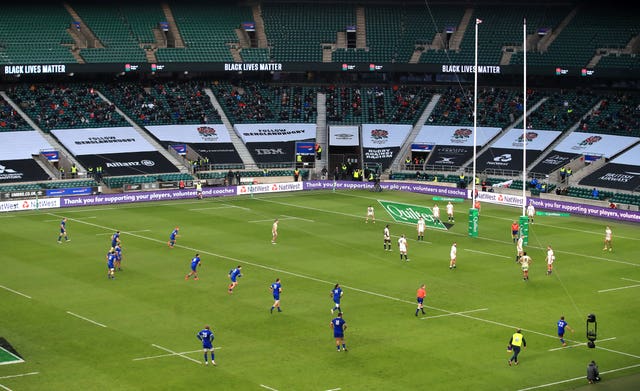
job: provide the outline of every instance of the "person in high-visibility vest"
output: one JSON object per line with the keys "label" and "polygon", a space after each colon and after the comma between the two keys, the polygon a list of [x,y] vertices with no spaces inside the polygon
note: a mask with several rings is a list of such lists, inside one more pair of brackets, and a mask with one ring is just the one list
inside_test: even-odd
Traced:
{"label": "person in high-visibility vest", "polygon": [[520,352],[521,348],[526,348],[526,342],[521,332],[521,329],[517,329],[515,333],[512,336],[509,342],[508,346],[508,350],[514,352],[508,363],[510,367],[515,361],[515,365],[518,365],[518,356]]}
{"label": "person in high-visibility vest", "polygon": [[71,167],[71,176],[72,178],[76,178],[77,176],[77,168],[75,164],[74,163]]}

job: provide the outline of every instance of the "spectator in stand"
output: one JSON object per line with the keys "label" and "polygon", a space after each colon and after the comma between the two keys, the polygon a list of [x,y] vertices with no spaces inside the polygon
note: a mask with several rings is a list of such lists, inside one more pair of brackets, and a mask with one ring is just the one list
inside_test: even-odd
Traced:
{"label": "spectator in stand", "polygon": [[592,197],[595,199],[599,199],[599,191],[594,187],[592,191]]}

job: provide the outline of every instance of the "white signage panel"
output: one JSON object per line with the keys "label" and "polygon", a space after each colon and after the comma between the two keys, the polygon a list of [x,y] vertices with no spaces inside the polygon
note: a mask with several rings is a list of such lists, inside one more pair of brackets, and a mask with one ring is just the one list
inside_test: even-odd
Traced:
{"label": "white signage panel", "polygon": [[132,127],[115,127],[111,128],[64,129],[56,129],[51,131],[65,147],[75,155],[87,155],[117,153],[157,151],[155,147],[152,145]]}
{"label": "white signage panel", "polygon": [[365,148],[401,147],[413,127],[411,125],[379,124],[362,124],[362,145]]}
{"label": "white signage panel", "polygon": [[[459,126],[430,126],[424,125],[413,142],[417,143],[443,145],[469,146],[473,147],[474,143],[473,138],[473,127]],[[502,128],[486,127],[477,127],[476,142],[476,146],[482,146],[498,134]]]}
{"label": "white signage panel", "polygon": [[165,141],[184,143],[232,143],[229,133],[224,124],[193,124],[191,125],[171,125],[145,126],[151,133],[160,140]]}
{"label": "white signage panel", "polygon": [[294,141],[311,139],[315,139],[316,135],[316,125],[303,123],[278,123],[274,124],[238,124],[234,125],[235,132],[240,136],[244,143],[255,142],[277,142]]}
{"label": "white signage panel", "polygon": [[39,154],[41,150],[52,150],[54,149],[44,137],[39,132],[33,131],[0,132],[0,160],[12,160],[31,159],[33,155]]}

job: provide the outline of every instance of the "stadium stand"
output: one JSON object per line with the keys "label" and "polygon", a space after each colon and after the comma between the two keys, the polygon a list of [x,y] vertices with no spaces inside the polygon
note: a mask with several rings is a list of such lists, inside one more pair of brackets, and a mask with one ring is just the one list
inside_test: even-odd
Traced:
{"label": "stadium stand", "polygon": [[32,130],[27,123],[9,103],[5,99],[0,97],[0,131]]}
{"label": "stadium stand", "polygon": [[590,115],[581,121],[580,129],[586,131],[609,134],[640,137],[640,95],[636,93],[620,92],[605,95],[597,109]]}
{"label": "stadium stand", "polygon": [[[565,131],[578,122],[599,100],[599,95],[595,92],[589,89],[578,89],[574,90],[566,90],[542,92],[546,94],[549,98],[527,117],[527,127],[532,129]],[[522,126],[521,121],[518,126]]]}

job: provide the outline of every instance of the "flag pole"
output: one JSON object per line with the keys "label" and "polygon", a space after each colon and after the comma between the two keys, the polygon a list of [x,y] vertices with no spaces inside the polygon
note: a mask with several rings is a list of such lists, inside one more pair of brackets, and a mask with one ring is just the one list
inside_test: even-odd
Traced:
{"label": "flag pole", "polygon": [[526,191],[527,175],[526,171],[527,165],[526,158],[527,136],[527,125],[526,121],[527,111],[527,53],[526,39],[527,37],[526,22],[526,17],[523,21],[523,53],[524,57],[523,64],[523,113],[523,163],[522,182],[523,180],[522,189],[522,216],[526,216]]}

